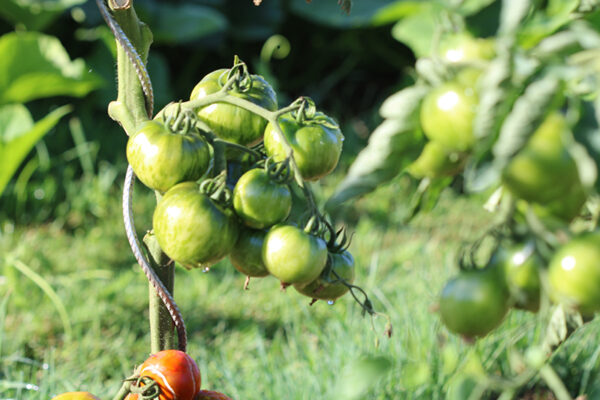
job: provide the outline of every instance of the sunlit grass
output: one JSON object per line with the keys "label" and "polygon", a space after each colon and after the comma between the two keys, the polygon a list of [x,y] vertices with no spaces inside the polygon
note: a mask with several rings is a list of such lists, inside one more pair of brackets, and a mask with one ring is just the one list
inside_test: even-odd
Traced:
{"label": "sunlit grass", "polygon": [[[443,399],[458,372],[471,368],[475,359],[491,374],[509,370],[508,349],[523,350],[528,342],[539,339],[541,329],[532,314],[513,312],[496,332],[472,346],[446,331],[433,311],[439,291],[448,277],[456,273],[456,256],[459,246],[477,237],[487,227],[492,217],[482,210],[479,201],[445,195],[436,209],[418,216],[408,225],[401,223],[407,200],[400,181],[356,204],[354,234],[351,250],[357,261],[357,283],[367,291],[377,310],[390,316],[395,332],[390,340],[383,335],[387,319],[362,317],[360,309],[348,295],[331,306],[321,302],[309,307],[309,300],[290,288],[283,293],[274,278],[252,279],[249,292],[242,289],[244,278],[225,261],[208,273],[177,269],[175,294],[188,326],[189,352],[201,366],[204,388],[218,389],[239,400],[266,399],[336,399],[337,383],[347,366],[365,356],[385,356],[393,363],[389,373],[363,398],[373,399]],[[52,288],[67,311],[72,333],[68,339],[55,303],[36,283],[5,263],[1,264],[0,307],[0,398],[48,400],[52,394],[74,390],[90,390],[105,399],[111,398],[126,375],[149,354],[147,283],[129,251],[122,225],[117,190],[111,198],[100,199],[106,206],[104,217],[83,228],[66,232],[60,224],[14,228],[0,237],[0,251],[23,262]],[[559,351],[553,364],[573,393],[599,393],[599,324],[596,320],[575,334]],[[151,193],[140,188],[135,196],[138,231],[149,226],[154,199]]]}

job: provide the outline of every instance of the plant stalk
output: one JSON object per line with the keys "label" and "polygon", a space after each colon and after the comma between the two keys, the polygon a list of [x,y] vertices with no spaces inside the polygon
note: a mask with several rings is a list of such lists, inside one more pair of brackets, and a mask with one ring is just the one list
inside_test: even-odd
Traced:
{"label": "plant stalk", "polygon": [[[168,310],[159,296],[153,285],[149,282],[149,314],[151,345],[151,353],[155,353],[162,350],[174,348],[174,324]],[[162,251],[154,235],[148,233],[144,238],[144,243],[149,255],[150,264],[160,279],[171,295],[173,295],[174,287],[174,265]]]}

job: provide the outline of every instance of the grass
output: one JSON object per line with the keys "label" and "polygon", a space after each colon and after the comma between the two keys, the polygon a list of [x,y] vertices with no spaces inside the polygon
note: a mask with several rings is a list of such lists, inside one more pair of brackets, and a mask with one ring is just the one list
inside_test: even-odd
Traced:
{"label": "grass", "polygon": [[[457,271],[455,263],[458,248],[485,230],[492,218],[481,209],[481,199],[456,198],[447,192],[433,211],[418,215],[410,225],[401,223],[408,198],[401,179],[358,203],[352,208],[355,234],[351,249],[357,261],[357,283],[369,293],[376,309],[390,316],[395,332],[389,340],[383,335],[386,318],[363,318],[359,308],[348,295],[331,306],[322,302],[309,307],[308,300],[290,288],[282,293],[275,278],[252,280],[249,292],[242,291],[244,278],[225,261],[209,272],[176,270],[176,298],[187,322],[190,352],[201,368],[204,388],[220,390],[239,400],[277,399],[296,400],[341,398],[340,393],[350,391],[358,396],[364,387],[369,391],[358,399],[466,399],[464,392],[473,392],[473,378],[484,370],[492,376],[519,367],[511,353],[521,352],[543,334],[541,317],[514,310],[496,332],[472,345],[447,332],[432,309],[443,283]],[[119,192],[114,188],[100,195],[97,190],[87,201],[102,204],[102,216],[76,229],[66,229],[61,221],[35,226],[1,225],[0,252],[35,275],[27,275],[12,262],[2,262],[0,293],[0,399],[48,399],[63,391],[88,390],[107,400],[112,397],[124,377],[148,356],[147,283],[129,250],[121,222]],[[559,350],[551,363],[574,396],[586,393],[589,399],[600,398],[600,324],[597,318],[575,333]],[[138,186],[135,210],[139,230],[149,226],[154,196]],[[542,382],[526,388],[528,399],[545,390]],[[85,187],[78,191],[85,197]],[[64,307],[66,316],[58,312]]]}

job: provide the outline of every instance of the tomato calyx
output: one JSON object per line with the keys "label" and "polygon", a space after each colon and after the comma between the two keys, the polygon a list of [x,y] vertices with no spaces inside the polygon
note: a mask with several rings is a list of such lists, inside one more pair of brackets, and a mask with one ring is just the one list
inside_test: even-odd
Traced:
{"label": "tomato calyx", "polygon": [[201,193],[205,194],[207,196],[216,203],[226,208],[230,208],[232,204],[233,198],[232,191],[228,188],[226,180],[227,180],[227,176],[226,171],[222,171],[220,174],[213,178],[204,180],[200,185],[199,189]]}
{"label": "tomato calyx", "polygon": [[290,163],[290,159],[289,157],[280,162],[276,162],[270,157],[266,159],[264,167],[267,174],[269,178],[276,183],[281,184],[287,184],[291,182],[293,178],[293,172]]}
{"label": "tomato calyx", "polygon": [[223,87],[225,91],[233,90],[242,93],[250,91],[252,88],[253,82],[252,77],[245,62],[241,61],[237,55],[235,55],[234,60],[233,67],[228,70],[223,72],[219,78],[218,82]]}
{"label": "tomato calyx", "polygon": [[138,395],[137,400],[147,400],[156,399],[161,395],[161,390],[159,385],[152,377],[135,375],[135,376],[126,379],[124,380],[132,383],[129,387],[129,392]]}

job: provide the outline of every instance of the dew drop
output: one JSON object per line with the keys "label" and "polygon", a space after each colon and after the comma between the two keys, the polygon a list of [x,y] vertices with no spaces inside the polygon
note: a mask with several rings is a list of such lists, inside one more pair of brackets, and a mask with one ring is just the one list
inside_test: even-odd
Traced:
{"label": "dew drop", "polygon": [[202,272],[207,273],[210,271],[210,267],[204,267],[204,270],[203,268]]}
{"label": "dew drop", "polygon": [[334,305],[335,303],[335,301],[333,300],[328,300],[327,303],[329,305]]}
{"label": "dew drop", "polygon": [[45,363],[42,364],[42,369],[44,370],[48,370],[49,368],[49,364]]}

